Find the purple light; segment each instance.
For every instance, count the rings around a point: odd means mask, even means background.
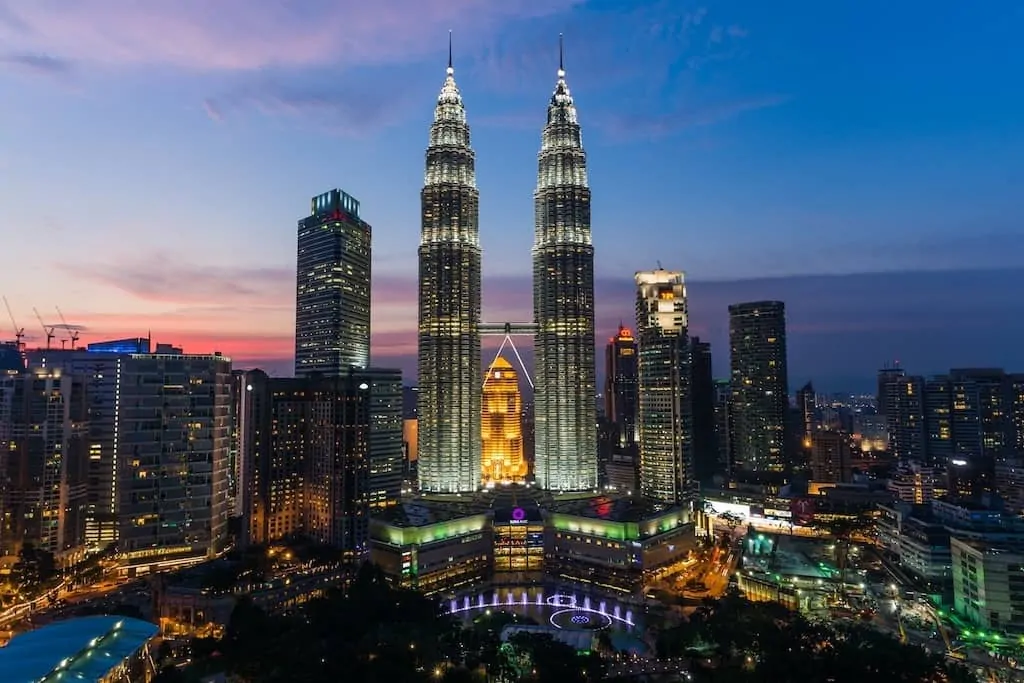
[[[526,512],[523,508],[517,507],[512,510],[512,519],[516,521],[521,521],[526,519]]]

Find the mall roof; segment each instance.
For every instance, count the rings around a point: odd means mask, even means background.
[[[408,501],[383,511],[375,517],[394,527],[421,527],[485,513],[487,508],[482,507],[478,501],[468,500],[462,501],[452,500],[420,500]]]
[[[550,505],[549,511],[553,512],[581,517],[606,520],[613,522],[632,522],[636,523],[668,513],[677,508],[660,503],[648,501],[639,498],[627,497],[598,496],[577,500],[563,501],[559,500]]]
[[[12,638],[6,647],[0,649],[0,676],[5,683],[44,683],[98,681],[107,675],[109,671],[134,654],[159,632],[158,626],[138,619],[116,616],[88,616],[56,622]]]

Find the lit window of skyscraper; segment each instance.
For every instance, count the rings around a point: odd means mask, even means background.
[[[359,217],[359,202],[342,191],[335,189],[312,199],[311,215],[298,223],[295,374],[300,377],[316,373],[334,376],[344,374],[349,367],[365,368],[369,365],[370,322],[371,227]]]

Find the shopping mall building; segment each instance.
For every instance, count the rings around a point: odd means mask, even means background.
[[[371,522],[371,560],[398,584],[430,594],[453,594],[486,585],[522,586],[549,582],[582,585],[596,591],[620,595],[641,595],[647,577],[662,567],[682,560],[695,543],[690,508],[655,504],[630,497],[594,496],[554,496],[524,486],[467,497],[424,497],[406,502]]]

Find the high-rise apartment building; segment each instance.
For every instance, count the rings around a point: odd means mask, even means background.
[[[537,330],[535,341],[535,477],[539,487],[555,491],[578,491],[594,489],[598,486],[598,458],[594,329],[594,252],[591,236],[591,193],[588,185],[586,160],[577,113],[560,60],[556,86],[549,103],[538,161],[538,179],[535,194],[535,239],[532,251],[533,269],[534,313]]]
[[[927,462],[925,406],[925,380],[919,376],[908,376],[901,370],[898,374],[890,370],[884,377],[880,372],[879,383],[888,436],[889,453],[897,460],[911,462]]]
[[[615,336],[609,339],[605,352],[605,417],[614,428],[613,445],[618,452],[635,452],[637,447],[638,371],[637,343],[632,331],[621,324]]]
[[[0,376],[0,447],[4,448],[3,469],[0,473],[5,488],[4,507],[0,508],[0,554],[16,554],[25,542],[59,557],[66,551],[84,549],[87,498],[88,430],[88,408],[85,385],[82,379],[55,369],[36,369]]]
[[[681,503],[693,488],[693,441],[690,349],[688,332],[686,289],[682,272],[659,270],[636,273],[637,298],[636,305],[638,348],[639,404],[638,419],[641,491],[645,498],[670,503]]]
[[[359,217],[359,202],[341,190],[336,189],[312,198],[310,216],[299,221],[297,247],[297,281],[295,343],[295,372],[298,377],[311,374],[342,375],[351,367],[364,368],[369,365],[370,325],[371,227]]]
[[[511,364],[503,356],[498,356],[488,370],[483,384],[482,445],[482,478],[485,486],[503,483],[525,483],[528,472],[523,450],[522,403],[518,374]]]
[[[455,82],[450,50],[447,74],[436,104],[426,156],[425,182],[421,194],[421,240],[419,249],[418,472],[420,490],[431,492],[468,492],[477,490],[481,482],[481,347],[479,329],[481,310],[481,252],[479,240],[479,195],[475,181],[475,163],[463,100]]]
[[[762,301],[729,305],[730,327],[731,371],[734,470],[752,473],[785,471],[787,467],[784,450],[786,417],[789,406],[784,302],[778,301]]]

